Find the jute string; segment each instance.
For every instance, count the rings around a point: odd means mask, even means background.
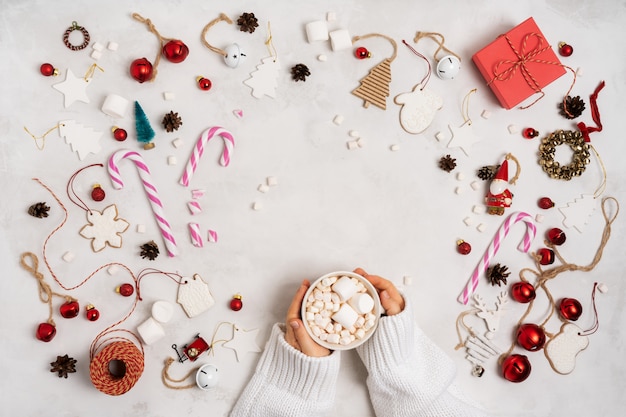
[[[206,36],[209,29],[219,22],[224,21],[229,24],[233,24],[233,21],[227,16],[223,13],[219,13],[221,14],[215,19],[209,22],[203,29],[201,36],[201,40],[204,46],[208,48],[208,49],[225,57],[228,55],[225,50],[213,46],[206,40]]]
[[[171,38],[166,38],[161,35],[156,28],[150,19],[145,18],[137,13],[133,13],[132,16],[135,20],[145,24],[150,32],[154,34],[159,40],[159,46],[160,46],[154,61],[152,77],[149,81],[154,81],[157,75],[158,70],[157,69],[161,59],[163,47],[166,41],[174,40]]]
[[[161,378],[163,383],[167,388],[179,390],[184,389],[193,388],[197,384],[193,383],[186,385],[173,385],[169,382],[181,383],[197,372],[199,368],[195,368],[189,371],[186,375],[179,379],[172,378],[168,372],[170,365],[176,360],[169,356],[165,361],[164,367],[162,371]]]
[[[396,58],[397,54],[397,43],[393,39],[388,36],[382,34],[376,33],[370,33],[372,34],[368,34],[360,36],[355,36],[351,39],[353,44],[359,41],[360,40],[362,40],[374,37],[379,37],[383,38],[387,40],[392,44],[393,48],[393,52],[392,57],[388,58],[390,63],[391,62]]]
[[[440,58],[436,57],[442,50],[454,56],[461,61],[461,57],[449,49],[444,45],[445,41],[444,37],[441,33],[433,32],[422,32],[418,31],[414,39],[414,43],[418,43],[419,40],[426,37],[431,39],[439,45],[433,56],[436,61],[439,62]]]

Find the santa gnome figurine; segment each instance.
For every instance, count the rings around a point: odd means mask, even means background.
[[[509,153],[506,156],[493,179],[490,185],[489,190],[485,198],[485,202],[487,207],[487,213],[494,215],[503,215],[506,207],[507,208],[511,206],[513,195],[509,189],[509,184],[514,185],[519,176],[520,170],[519,162],[517,160],[513,155]],[[511,159],[515,161],[517,168],[515,176],[509,181],[508,176],[508,161]]]

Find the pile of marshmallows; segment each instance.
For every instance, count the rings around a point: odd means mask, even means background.
[[[375,302],[371,295],[367,293],[366,286],[356,278],[345,276],[331,276],[322,279],[312,290],[306,300],[304,318],[307,322],[312,333],[322,341],[331,344],[346,346],[358,339],[363,339],[368,331],[376,326],[376,317],[373,313]]]

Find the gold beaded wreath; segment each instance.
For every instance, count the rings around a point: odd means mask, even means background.
[[[579,176],[585,171],[586,167],[590,162],[590,145],[584,141],[584,137],[580,131],[568,131],[558,130],[543,139],[539,147],[539,163],[542,168],[550,177],[555,179],[570,180],[575,176]],[[573,153],[571,162],[567,165],[562,165],[557,161],[555,161],[555,152],[557,147],[564,144],[568,145],[571,149]]]

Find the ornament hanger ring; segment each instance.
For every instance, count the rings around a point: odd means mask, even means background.
[[[64,32],[63,39],[64,44],[72,51],[77,51],[86,48],[90,41],[90,37],[89,33],[83,26],[79,26],[76,21],[73,21],[71,26]],[[80,31],[82,34],[84,39],[82,44],[78,45],[74,45],[70,43],[69,38],[70,34],[74,31]]]

